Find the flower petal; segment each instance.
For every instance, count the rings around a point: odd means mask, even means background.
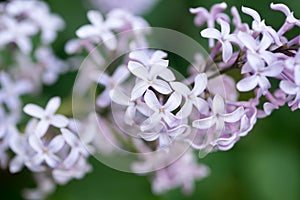
[[[58,114],[56,115],[54,115],[51,119],[50,124],[58,128],[62,128],[67,126],[69,123],[69,119],[66,117],[62,115]]]
[[[54,137],[49,144],[48,147],[49,150],[54,153],[58,152],[60,149],[61,151],[61,149],[65,143],[65,141],[62,135],[57,135],[59,136]]]
[[[60,97],[54,97],[49,100],[45,109],[45,114],[48,115],[52,115],[56,112],[59,107],[61,103],[61,101]]]
[[[223,114],[225,111],[225,107],[223,98],[220,95],[216,94],[213,99],[212,106],[212,110],[214,114]]]
[[[251,90],[255,88],[258,84],[258,77],[256,75],[252,75],[252,76],[247,77],[241,80],[237,83],[237,89],[242,92],[250,91]]]
[[[157,79],[155,80],[154,80],[152,85],[151,85],[154,89],[162,94],[169,94],[173,91],[172,90],[167,82],[166,82],[162,80]]]
[[[234,111],[230,113],[226,114],[224,114],[222,115],[224,119],[225,122],[227,122],[231,123],[239,121],[245,113],[244,108],[242,107],[237,108],[235,111]]]
[[[217,39],[217,40],[221,39],[222,36],[221,35],[220,31],[216,30],[218,29],[212,28],[207,28],[203,30],[200,32],[200,33],[202,37],[206,38],[210,38]]]
[[[159,102],[156,96],[153,91],[149,90],[148,89],[144,96],[145,103],[147,104],[149,108],[153,109],[155,111],[161,108],[162,106]]]
[[[32,104],[27,104],[23,109],[25,113],[32,116],[36,118],[42,118],[44,115],[44,110],[39,106]]]
[[[213,116],[209,116],[211,117],[206,118],[193,121],[192,126],[199,129],[207,129],[212,127],[216,122],[216,118]]]

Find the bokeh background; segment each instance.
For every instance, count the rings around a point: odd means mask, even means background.
[[[106,167],[93,158],[89,159],[93,165],[94,171],[81,180],[74,180],[64,186],[59,186],[56,192],[47,199],[52,200],[119,200],[123,199],[138,200],[259,200],[300,200],[300,111],[292,112],[285,106],[265,119],[259,120],[252,132],[237,143],[234,148],[226,152],[215,152],[198,161],[208,165],[211,169],[210,177],[196,183],[195,192],[189,196],[183,196],[179,190],[173,190],[160,196],[152,195],[149,177],[139,176],[121,172]],[[144,16],[152,26],[170,28],[186,34],[198,41],[206,47],[207,41],[200,38],[199,33],[200,29],[193,26],[194,16],[187,11],[191,7],[203,6],[208,8],[220,1],[208,0],[161,0]],[[74,33],[76,29],[87,22],[86,11],[91,8],[97,9],[84,0],[48,0],[52,11],[60,14],[66,21],[66,30],[61,32],[53,47],[60,57],[65,58],[64,45],[68,39],[75,37]],[[5,171],[0,171],[0,199],[20,199],[21,188],[34,186],[31,176],[27,171],[15,175],[11,175]],[[266,23],[278,28],[285,18],[282,13],[270,10],[269,6],[272,1],[268,0],[231,0],[226,2],[229,7],[234,5],[240,10],[242,5],[254,8],[266,19]],[[56,84],[50,87],[44,87],[43,97],[39,97],[33,101],[43,104],[51,96],[58,95],[64,97],[66,103],[70,98],[72,85],[76,75],[74,72],[62,76]],[[296,0],[280,1],[287,4],[294,11],[296,17],[300,18],[300,1]],[[289,33],[291,36],[300,33],[299,29]],[[251,18],[243,15],[242,19],[249,22]]]

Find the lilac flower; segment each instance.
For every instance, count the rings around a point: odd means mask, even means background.
[[[9,76],[9,75],[4,72],[0,72],[0,83],[1,87],[0,92],[0,104],[5,103],[8,107],[9,109],[14,110],[19,109],[20,105],[20,101],[19,96],[30,92],[32,88],[32,86],[28,81],[24,80],[19,80],[14,82]]]
[[[138,99],[133,101],[121,91],[120,90],[116,88],[110,94],[111,100],[116,103],[120,105],[127,106],[124,117],[125,124],[126,123],[133,126],[136,113],[138,111],[146,116],[148,116],[149,113],[153,113],[150,111],[152,111],[145,103]]]
[[[185,102],[181,109],[177,114],[176,116],[181,118],[185,118],[189,116],[191,114],[193,106],[195,106],[200,113],[204,114],[208,112],[208,106],[207,102],[200,97],[199,97],[203,92],[205,89],[207,85],[207,79],[206,74],[202,73],[204,74],[199,74],[195,77],[194,86],[192,90],[191,90],[184,84],[180,82],[171,82],[170,84],[171,86],[174,90],[185,98]]]
[[[206,129],[211,128],[214,124],[215,126],[215,130],[220,131],[224,130],[225,128],[225,122],[231,123],[239,121],[244,114],[244,110],[243,107],[240,107],[234,111],[230,113],[226,113],[224,101],[221,96],[217,95],[215,95],[215,96],[212,103],[212,116],[206,118],[193,121],[193,127],[200,129]]]
[[[131,100],[134,100],[142,96],[149,87],[153,87],[154,89],[162,94],[169,94],[173,91],[172,90],[167,82],[163,80],[156,78],[161,75],[160,73],[165,71],[165,69],[169,66],[165,65],[159,65],[161,64],[154,65],[148,70],[147,68],[138,62],[133,61],[129,61],[128,66],[128,68],[132,74],[133,74],[140,79],[137,82],[132,90],[131,95]]]
[[[188,134],[189,130],[190,127],[186,125],[180,125],[174,128],[168,128],[165,124],[161,123],[160,124],[160,125],[155,128],[156,129],[151,132],[143,132],[139,134],[144,140],[149,141],[153,141],[158,140],[159,145],[157,146],[160,148],[167,148],[171,145],[172,141],[178,137],[182,137],[184,135]]]
[[[238,35],[239,40],[244,44],[247,50],[247,56],[248,60],[250,59],[249,56],[250,54],[264,59],[269,65],[277,59],[276,55],[270,51],[267,50],[270,46],[272,43],[272,39],[268,33],[263,34],[262,40],[259,42],[256,40],[249,34],[241,32],[239,32]]]
[[[248,61],[244,66],[244,72],[242,73],[250,72],[253,74],[252,75],[241,80],[237,83],[237,89],[242,92],[249,91],[253,89],[258,85],[263,90],[261,91],[265,94],[267,90],[271,87],[270,83],[267,77],[275,77],[279,75],[282,71],[283,70],[283,66],[282,62],[278,61],[274,62],[273,64],[266,67],[265,68],[265,63],[261,59],[256,57],[255,55],[249,54],[248,57]]]
[[[36,26],[32,23],[27,21],[23,21],[19,22],[13,18],[3,15],[5,16],[1,16],[0,21],[0,23],[2,27],[0,30],[0,47],[2,47],[10,43],[15,43],[20,49],[23,53],[27,54],[31,51],[32,47],[31,41],[29,37],[33,35],[37,32],[37,30]]]
[[[85,25],[80,28],[76,31],[76,33],[79,38],[84,38],[82,39],[88,38],[97,43],[102,41],[106,47],[110,50],[115,50],[117,46],[117,41],[112,31],[110,30],[117,24],[108,23],[104,21],[102,16],[100,12],[96,11],[88,11],[88,12],[87,16],[92,25]]]
[[[63,162],[64,166],[68,169],[72,167],[78,160],[81,155],[86,157],[87,156],[89,155],[87,151],[84,147],[79,139],[79,138],[76,137],[74,133],[73,133],[69,130],[65,128],[62,128],[61,131],[63,137],[65,142],[71,147],[70,153],[69,154]]]
[[[57,79],[60,74],[66,71],[67,71],[67,67],[65,63],[56,57],[50,48],[44,47],[39,47],[35,52],[35,56],[38,62],[39,62],[39,66],[41,67],[43,72],[42,73],[43,82],[46,84],[53,84]]]
[[[230,21],[228,16],[221,12],[227,8],[227,4],[224,2],[212,6],[209,12],[204,8],[202,7],[195,8],[191,8],[190,11],[192,14],[196,14],[196,18],[195,18],[194,22],[197,26],[201,26],[204,22],[208,22],[207,23],[208,28],[214,28],[216,19],[220,18],[226,21]],[[215,40],[211,39],[209,41],[209,47],[213,47],[214,45],[214,41]]]
[[[248,24],[244,23],[242,23],[241,18],[236,8],[236,7],[233,6],[231,9],[231,13],[233,17],[233,24],[235,25],[236,31],[249,32],[249,28]]]
[[[173,127],[176,120],[177,119],[172,112],[173,111],[180,105],[182,97],[175,92],[172,93],[165,104],[162,104],[158,98],[157,100],[157,98],[153,91],[149,90],[148,89],[144,96],[145,103],[146,103],[148,107],[154,111],[154,112],[149,118],[144,121],[141,127],[141,130],[144,131],[148,130],[159,124],[162,119],[166,122],[169,127]]]
[[[30,145],[36,153],[32,158],[30,162],[34,165],[40,166],[38,165],[40,165],[45,161],[47,165],[53,168],[57,167],[59,163],[62,160],[55,154],[60,151],[64,145],[65,141],[61,135],[55,136],[48,144],[44,144],[40,138],[39,138],[35,135],[31,135],[29,138],[29,143]]]
[[[25,113],[34,117],[40,119],[40,120],[36,128],[36,129],[35,133],[40,137],[44,136],[44,135],[48,129],[49,126],[51,125],[58,128],[62,128],[67,126],[69,122],[68,118],[64,116],[59,114],[55,114],[61,103],[61,101],[59,97],[54,97],[49,100],[49,101],[46,106],[45,110],[39,106],[32,104],[27,104],[23,109]]]
[[[285,93],[294,97],[294,100],[289,102],[289,106],[291,106],[293,111],[294,110],[298,108],[299,110],[300,108],[300,66],[296,66],[294,70],[294,82],[292,82],[288,80],[282,80],[280,83],[280,89],[284,91]]]
[[[130,74],[126,66],[125,65],[121,65],[116,69],[114,73],[111,77],[106,74],[107,73],[102,73],[101,77],[99,78],[98,83],[99,83],[105,86],[105,90],[99,95],[96,101],[97,105],[101,107],[105,107],[108,106],[111,101],[110,94],[116,87],[127,79]]]
[[[206,38],[210,38],[217,39],[222,45],[222,57],[224,62],[228,62],[231,57],[232,57],[233,49],[231,43],[232,42],[239,44],[240,43],[234,34],[230,34],[230,24],[225,21],[221,19],[219,19],[218,22],[221,26],[221,32],[214,28],[208,28],[201,31],[201,36]]]

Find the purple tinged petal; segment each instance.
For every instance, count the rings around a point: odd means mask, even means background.
[[[276,107],[272,104],[268,102],[266,102],[266,104],[265,102],[263,106],[264,112],[268,115],[270,115],[275,108],[276,110]]]
[[[134,106],[128,106],[128,107],[125,112],[124,119],[125,123],[130,124],[128,125],[132,125],[134,122],[134,120],[133,120],[135,116],[136,112],[136,107]]]
[[[161,115],[158,113],[154,113],[143,122],[140,128],[141,128],[141,131],[146,131],[151,129],[158,124],[159,124],[160,120],[161,122],[162,115]]]
[[[261,20],[261,18],[257,11],[254,10],[250,8],[242,6],[242,12],[249,15],[256,21],[260,22]]]
[[[196,96],[200,95],[205,89],[206,89],[208,80],[206,74],[204,73],[200,73],[202,74],[199,74],[195,77],[194,86],[191,92]]]
[[[271,85],[269,81],[266,77],[262,76],[259,76],[258,80],[258,84],[261,89],[262,89],[263,93],[265,93],[267,89],[271,88]]]
[[[36,118],[43,118],[44,114],[45,114],[43,109],[39,106],[32,104],[27,104],[23,109],[25,113]]]
[[[117,46],[117,40],[115,36],[112,32],[108,31],[103,32],[101,34],[101,38],[105,46],[110,50],[115,50]]]
[[[162,59],[167,57],[167,53],[164,52],[160,50],[156,50],[158,51],[155,51],[151,57],[151,61],[154,63],[161,60]]]
[[[149,60],[149,56],[144,52],[146,51],[134,51],[129,54],[129,58],[135,61],[137,61],[145,65],[149,63],[144,63],[144,62]]]
[[[264,61],[256,54],[250,53],[248,53],[247,56],[247,60],[249,64],[255,72],[261,69],[264,69],[265,65]]]
[[[213,5],[210,10],[211,15],[214,16],[215,16],[220,13],[227,8],[227,4],[224,2],[220,3],[218,3]]]
[[[298,90],[298,88],[295,84],[290,82],[291,81],[283,80],[279,83],[281,84],[279,85],[281,90],[283,90],[286,94],[293,95],[297,94]]]
[[[159,136],[160,134],[156,132],[147,132],[139,134],[144,140],[149,141],[154,141],[159,138]]]
[[[44,157],[45,161],[49,166],[53,168],[57,167],[59,159],[58,157],[52,154],[50,154]]]
[[[218,29],[212,28],[207,28],[203,30],[200,33],[202,37],[207,38],[211,38],[215,39],[220,40],[222,36],[221,35],[220,31],[216,30]]]
[[[246,46],[246,48],[253,52],[256,51],[257,47],[257,45],[255,41],[251,35],[249,33],[239,32],[237,35],[238,39]]]
[[[166,82],[162,80],[157,79],[155,80],[154,80],[151,86],[157,91],[161,93],[162,94],[169,94],[173,91],[172,90],[167,82]]]
[[[155,64],[151,66],[149,73],[149,77],[152,79],[153,79],[159,75],[159,74],[167,68],[167,65],[165,65]]]
[[[141,81],[137,83],[136,83],[133,89],[132,88],[131,96],[131,100],[135,100],[143,95],[148,88],[149,88],[150,84],[146,81]]]
[[[29,138],[29,143],[30,145],[36,152],[41,153],[43,150],[43,145],[40,139],[34,135],[31,135]]]
[[[63,137],[66,142],[67,143],[72,147],[76,145],[78,141],[78,138],[69,130],[65,128],[60,129],[61,132]]]
[[[31,158],[30,162],[35,166],[37,166],[41,164],[44,160],[44,155],[42,154],[37,154]]]
[[[232,57],[233,49],[231,43],[228,41],[226,41],[222,43],[222,57],[224,62],[227,63],[230,59]]]
[[[172,142],[170,138],[167,134],[160,134],[159,139],[159,146],[160,148],[164,148],[170,146],[170,145]]]
[[[171,86],[173,90],[182,95],[185,96],[189,95],[191,92],[189,88],[184,83],[178,82],[170,82],[170,86]]]
[[[166,111],[170,111],[170,112],[174,110],[179,107],[180,103],[181,105],[182,96],[179,94],[175,92],[174,91],[168,99],[164,106],[164,108]]]
[[[118,67],[115,71],[112,76],[112,80],[114,81],[116,85],[121,83],[127,79],[129,75],[129,71],[127,67],[124,65],[122,65]]]
[[[279,61],[275,62],[272,65],[265,68],[263,68],[265,69],[261,71],[261,75],[267,76],[270,77],[275,77],[279,75],[282,71],[284,67],[283,63]]]
[[[184,105],[183,105],[181,109],[176,115],[178,118],[182,119],[188,117],[190,115],[192,111],[193,105],[190,101],[186,101]]]
[[[141,64],[137,62],[133,61],[129,61],[128,64],[128,68],[132,74],[136,75],[135,76],[144,80],[147,81],[147,76],[149,73],[145,67]]]
[[[212,127],[216,122],[216,118],[213,116],[209,116],[211,117],[206,118],[193,121],[192,126],[199,129],[207,129]]]
[[[76,31],[76,33],[77,37],[82,38],[84,39],[92,36],[96,36],[98,33],[98,32],[93,26],[89,25],[85,25],[81,27]]]
[[[237,89],[242,92],[250,91],[251,90],[255,88],[258,84],[258,79],[257,75],[254,75],[247,77],[241,80],[237,83]]]
[[[110,91],[109,89],[105,89],[98,97],[96,101],[96,104],[100,107],[105,107],[109,105],[111,101],[110,97],[109,95]]]
[[[166,68],[167,69],[165,69],[158,74],[158,76],[165,80],[169,82],[172,81],[174,81],[176,78],[172,71],[171,70]]]
[[[296,78],[294,78],[296,85],[300,87],[300,65],[297,65],[294,69],[294,77]]]
[[[56,115],[55,115],[52,117],[51,118],[50,124],[58,128],[62,128],[67,126],[69,123],[69,119],[66,117],[62,115],[58,114]]]
[[[45,114],[48,115],[52,115],[56,112],[59,107],[61,103],[61,101],[60,97],[54,97],[50,99],[47,104],[45,110]]]
[[[271,36],[267,33],[264,33],[261,41],[258,48],[261,50],[265,50],[272,44],[273,40]]]
[[[220,95],[216,94],[213,99],[212,106],[212,110],[214,114],[223,114],[225,111],[225,106],[224,101],[222,97]]]
[[[166,123],[169,127],[174,127],[175,123],[177,120],[177,118],[170,112],[165,112],[163,116],[163,118]]]
[[[68,169],[69,169],[75,164],[79,157],[79,155],[80,155],[78,150],[74,149],[73,148],[67,157],[64,161],[64,163],[63,161],[65,167]]]
[[[37,126],[34,133],[39,137],[43,137],[47,131],[49,127],[50,123],[49,125],[49,121],[43,120],[41,120],[37,125]]]
[[[91,10],[89,12],[88,10],[87,16],[89,20],[91,23],[99,28],[99,27],[103,26],[103,17],[99,11]]]
[[[282,12],[287,16],[289,16],[291,14],[290,10],[286,5],[281,3],[275,4],[273,2],[270,4],[270,8],[273,10],[277,10]]]
[[[230,27],[229,23],[221,19],[218,19],[218,22],[221,26],[221,35],[225,36],[229,35],[230,31]]]
[[[209,110],[209,106],[207,102],[204,100],[198,97],[194,100],[193,99],[193,104],[197,109],[200,113],[205,114],[207,114]]]
[[[59,136],[54,137],[51,141],[48,146],[48,148],[51,152],[56,153],[61,150],[65,143],[65,141],[62,135],[57,135]]]
[[[111,77],[106,74],[107,73],[102,73],[98,80],[96,81],[99,83],[105,86],[108,86],[111,81]]]
[[[147,104],[149,108],[153,109],[155,111],[161,108],[162,106],[159,102],[156,96],[153,91],[149,90],[148,89],[144,96],[145,103]]]
[[[24,165],[24,161],[22,157],[20,156],[16,156],[10,161],[9,170],[12,173],[16,173],[20,171],[21,171],[21,170]]]
[[[233,123],[239,121],[245,113],[244,108],[242,107],[237,108],[235,111],[234,111],[230,113],[226,114],[223,114],[223,118],[225,122]]]
[[[130,105],[130,98],[123,93],[120,89],[116,88],[115,89],[110,91],[110,94],[109,94],[112,101],[116,103],[121,105],[128,106]]]

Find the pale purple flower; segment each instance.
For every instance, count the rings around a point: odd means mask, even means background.
[[[148,130],[159,124],[162,119],[169,127],[173,127],[175,122],[177,119],[172,112],[173,111],[181,105],[182,96],[174,92],[170,95],[167,101],[163,104],[157,97],[153,91],[149,90],[148,89],[144,96],[145,103],[146,103],[149,108],[153,110],[154,113],[145,120],[141,126],[141,130],[144,131]]]
[[[50,142],[46,143],[44,142],[39,138],[35,135],[31,135],[29,138],[29,143],[32,148],[35,152],[36,154],[31,158],[30,162],[34,165],[38,166],[45,162],[49,167],[54,168],[58,166],[61,161],[61,159],[55,154],[57,153],[62,149],[65,143],[63,136],[59,135],[55,136]]]
[[[294,110],[298,108],[299,110],[300,108],[300,66],[296,66],[294,70],[294,82],[292,82],[288,80],[282,80],[280,83],[280,89],[284,91],[287,94],[292,96],[294,100],[289,102],[289,106],[291,106],[293,111]]]
[[[8,107],[9,109],[14,110],[19,109],[21,103],[19,97],[24,94],[31,92],[32,88],[32,87],[31,83],[25,80],[18,80],[14,81],[8,74],[4,72],[0,72],[0,87],[1,85],[0,94],[0,104],[5,103]]]
[[[192,152],[191,151],[187,151],[178,159],[174,163],[162,169],[156,171],[154,178],[152,182],[152,189],[154,193],[159,194],[166,192],[171,189],[173,189],[180,186],[184,194],[190,194],[194,189],[194,181],[202,179],[208,176],[210,172],[209,168],[204,165],[197,163]]]
[[[190,12],[193,14],[196,14],[196,19],[195,17],[194,23],[198,26],[200,26],[206,22],[207,22],[208,29],[209,28],[214,28],[215,26],[215,21],[219,18],[229,22],[230,21],[228,16],[226,14],[222,13],[227,7],[227,4],[224,2],[216,4],[213,6],[212,6],[209,12],[206,9],[202,7],[194,8],[190,8]],[[213,39],[209,39],[209,47],[213,47],[214,45],[214,41]]]
[[[152,87],[157,91],[162,94],[169,94],[173,91],[172,90],[167,82],[161,79],[156,78],[162,75],[161,72],[164,72],[168,66],[169,65],[164,65],[158,64],[154,65],[149,69],[148,70],[145,66],[138,62],[133,61],[129,61],[128,66],[128,68],[132,74],[139,78],[131,92],[131,100],[134,100],[142,96],[149,87]]]
[[[102,42],[103,42],[106,47],[110,50],[115,50],[117,46],[117,41],[111,29],[115,27],[115,24],[104,21],[103,17],[100,12],[91,10],[92,11],[88,11],[87,16],[89,20],[92,23],[89,25],[85,25],[80,28],[76,31],[76,35],[80,38],[84,39],[88,38],[97,43]]]
[[[64,116],[59,114],[55,114],[61,103],[61,101],[59,97],[54,97],[49,100],[49,101],[46,106],[45,110],[39,106],[38,106],[34,104],[27,104],[23,109],[25,113],[33,117],[40,119],[40,120],[36,128],[36,129],[35,133],[40,137],[44,136],[44,135],[47,131],[49,126],[51,125],[58,128],[62,128],[67,126],[69,122],[68,118]]]
[[[214,28],[208,28],[201,31],[201,36],[206,38],[210,38],[217,39],[222,45],[222,57],[224,62],[228,62],[231,57],[232,57],[233,51],[232,42],[239,44],[240,42],[237,38],[235,34],[230,34],[230,27],[229,23],[221,19],[216,20],[218,21],[218,22],[221,26],[221,32],[218,30]]]
[[[108,106],[111,101],[110,94],[110,93],[114,91],[114,89],[128,78],[130,74],[126,66],[124,65],[120,65],[115,71],[112,76],[107,75],[106,73],[102,73],[100,78],[96,81],[101,84],[105,86],[105,90],[99,95],[96,101],[97,105],[101,107],[105,107]]]
[[[246,14],[251,16],[253,18],[252,25],[252,29],[257,32],[260,33],[268,33],[273,39],[276,44],[280,46],[282,44],[277,33],[271,26],[267,26],[265,23],[265,20],[262,20],[258,12],[250,8],[242,6],[242,12]]]
[[[184,84],[180,82],[171,82],[170,84],[174,91],[178,93],[184,97],[185,98],[185,102],[181,109],[177,114],[176,116],[180,118],[185,118],[189,116],[191,114],[193,106],[195,106],[198,111],[203,114],[206,114],[208,111],[208,105],[206,101],[200,97],[199,96],[203,93],[207,86],[207,79],[206,74],[202,73],[203,74],[198,74],[195,78],[194,82],[194,86],[192,90],[191,90]]]
[[[0,31],[0,47],[2,47],[10,43],[15,43],[20,49],[23,53],[27,54],[31,51],[32,47],[30,36],[36,34],[37,30],[36,26],[32,22],[26,21],[22,21],[20,22],[13,18],[3,15],[0,19],[1,28]]]
[[[80,156],[84,156],[85,157],[89,155],[87,151],[77,136],[75,136],[75,134],[69,130],[65,128],[63,128],[60,130],[61,132],[65,142],[70,146],[70,152],[63,162],[64,166],[68,169],[72,167],[78,160]]]
[[[272,43],[272,39],[270,35],[268,33],[264,33],[261,41],[258,41],[254,39],[251,35],[247,33],[239,32],[237,36],[238,36],[239,40],[243,43],[246,48],[247,52],[247,57],[249,61],[249,55],[254,55],[257,57],[263,58],[269,65],[277,59],[276,55],[270,51],[268,49]]]
[[[212,115],[209,117],[201,119],[196,120],[192,122],[193,127],[200,129],[208,129],[215,125],[215,130],[217,131],[221,131],[225,129],[225,122],[229,123],[233,123],[239,121],[244,114],[244,110],[242,106],[238,108],[234,111],[230,113],[226,113],[224,101],[222,97],[218,95],[215,95],[212,102]]]
[[[138,111],[146,116],[148,116],[150,112],[151,113],[152,110],[143,102],[140,99],[132,100],[130,98],[117,88],[110,93],[111,100],[116,103],[120,105],[127,106],[124,117],[125,124],[126,123],[133,126],[136,113]]]
[[[238,12],[236,7],[234,5],[231,9],[231,13],[233,17],[233,23],[235,26],[236,31],[249,32],[249,28],[248,24],[244,23],[242,23],[241,18]]]
[[[188,134],[190,127],[187,125],[181,125],[177,126],[174,128],[168,128],[164,123],[160,123],[158,127],[157,125],[154,130],[150,131],[151,132],[146,131],[139,134],[144,140],[149,141],[153,141],[158,140],[158,147],[161,148],[167,148],[171,145],[172,141],[183,136],[184,135]]]
[[[283,68],[283,63],[280,61],[273,62],[272,64],[266,67],[264,61],[254,55],[250,54],[248,56],[248,62],[244,65],[242,73],[250,72],[253,74],[241,80],[237,83],[237,89],[242,92],[249,91],[253,89],[258,85],[263,90],[261,91],[265,94],[267,90],[271,87],[271,85],[267,77],[275,77],[279,75],[282,72]]]
[[[38,62],[38,66],[42,68],[42,79],[45,84],[50,85],[48,84],[53,84],[57,79],[60,74],[67,71],[67,67],[65,63],[61,60],[56,57],[50,48],[44,47],[39,47],[35,52],[35,56]]]

